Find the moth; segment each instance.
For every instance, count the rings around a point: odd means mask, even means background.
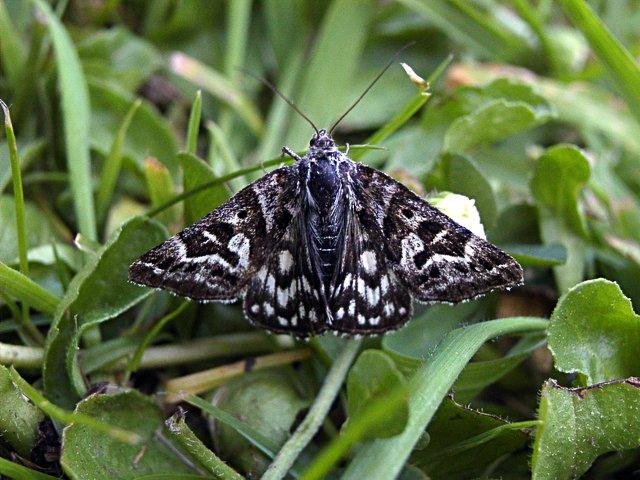
[[[474,298],[491,291],[516,286],[523,282],[522,268],[512,257],[457,223],[385,173],[352,160],[338,149],[330,133],[366,92],[352,106],[329,130],[320,130],[284,96],[285,100],[312,125],[315,131],[306,154],[302,158],[285,146],[282,152],[296,160],[294,164],[273,170],[235,194],[232,198],[197,222],[143,255],[129,267],[129,280],[137,284],[163,289],[202,302],[233,302],[242,298],[245,315],[253,324],[271,331],[305,337],[329,331],[348,334],[377,334],[399,328],[411,318],[413,301],[455,303]]]

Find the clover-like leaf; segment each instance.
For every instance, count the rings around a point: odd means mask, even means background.
[[[540,402],[538,417],[542,423],[536,430],[531,466],[533,480],[558,480],[579,478],[590,466],[596,458],[604,453],[640,447],[640,422],[634,420],[640,416],[640,378],[634,377],[628,379],[602,383],[583,388],[563,388],[551,379],[543,387]]]
[[[88,426],[74,423],[66,427],[63,432],[61,462],[66,474],[74,480],[85,479],[99,480],[114,479],[133,479],[141,475],[157,473],[196,473],[159,436],[164,420],[164,414],[151,398],[145,396],[134,390],[130,390],[109,394],[94,394],[79,402],[76,411],[138,434],[142,439],[142,443],[137,445],[127,444],[95,430]]]
[[[640,375],[640,316],[633,311],[631,301],[626,297],[616,283],[603,279],[596,279],[584,282],[569,290],[559,301],[551,317],[548,333],[549,347],[554,356],[556,368],[565,372],[576,372],[584,375],[588,384]]]

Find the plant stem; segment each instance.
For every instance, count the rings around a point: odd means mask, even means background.
[[[311,349],[306,348],[302,349],[279,352],[255,358],[251,357],[243,360],[181,377],[173,378],[165,383],[165,390],[167,394],[165,401],[169,403],[180,401],[188,394],[198,394],[212,389],[236,377],[248,372],[288,364],[306,359],[311,356]]]
[[[4,113],[6,133],[12,174],[17,237],[20,270],[23,275],[29,276],[29,268],[27,254],[27,246],[25,211],[24,195],[21,176],[21,172],[16,139],[12,124],[8,107],[1,99],[0,105]],[[30,320],[29,311],[29,304],[23,300],[22,305],[22,313],[19,319],[22,323],[22,327],[25,333],[34,341],[39,345],[43,345],[45,341],[44,337],[41,333]]]
[[[261,480],[278,480],[285,477],[298,456],[311,440],[321,426],[328,413],[333,402],[338,394],[350,367],[359,349],[361,341],[355,339],[348,342],[333,363],[318,394],[305,418],[282,448],[263,476]]]
[[[202,442],[193,432],[186,423],[183,412],[179,411],[168,419],[166,420],[165,424],[170,435],[189,455],[212,474],[216,479],[225,480],[243,480],[243,477],[230,467],[213,452],[205,446]]]

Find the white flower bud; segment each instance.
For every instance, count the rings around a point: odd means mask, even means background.
[[[427,199],[429,203],[461,225],[467,228],[473,233],[481,238],[486,239],[486,237],[479,213],[475,205],[475,200],[469,198],[463,195],[447,192],[442,192],[437,195]]]

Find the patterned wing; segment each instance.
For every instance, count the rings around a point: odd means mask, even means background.
[[[299,208],[298,195],[298,176],[296,167],[285,167],[272,171],[239,192],[224,204],[195,223],[142,256],[129,267],[129,281],[147,286],[166,289],[183,296],[202,301],[234,301],[241,295],[248,280],[261,268],[274,245],[280,241]]]
[[[383,173],[361,164],[357,164],[357,195],[366,207],[363,209],[365,217],[370,211],[371,219],[384,233],[386,252],[396,274],[418,300],[425,302],[458,302],[470,299],[497,289],[509,288],[523,283],[523,269],[513,258],[492,244],[478,237],[427,203],[405,187]]]
[[[343,333],[356,334],[375,334],[399,328],[412,316],[412,300],[408,289],[400,283],[387,258],[380,228],[370,222],[371,215],[359,215],[351,209],[347,219],[344,243],[329,302],[333,317],[327,328]]]
[[[296,217],[290,224],[282,239],[277,245],[258,273],[248,283],[244,300],[245,314],[252,323],[275,332],[293,334],[299,337],[305,337],[312,333],[318,333],[323,330],[322,323],[324,317],[321,311],[318,292],[311,269],[307,243],[303,239],[303,228],[300,217]]]

